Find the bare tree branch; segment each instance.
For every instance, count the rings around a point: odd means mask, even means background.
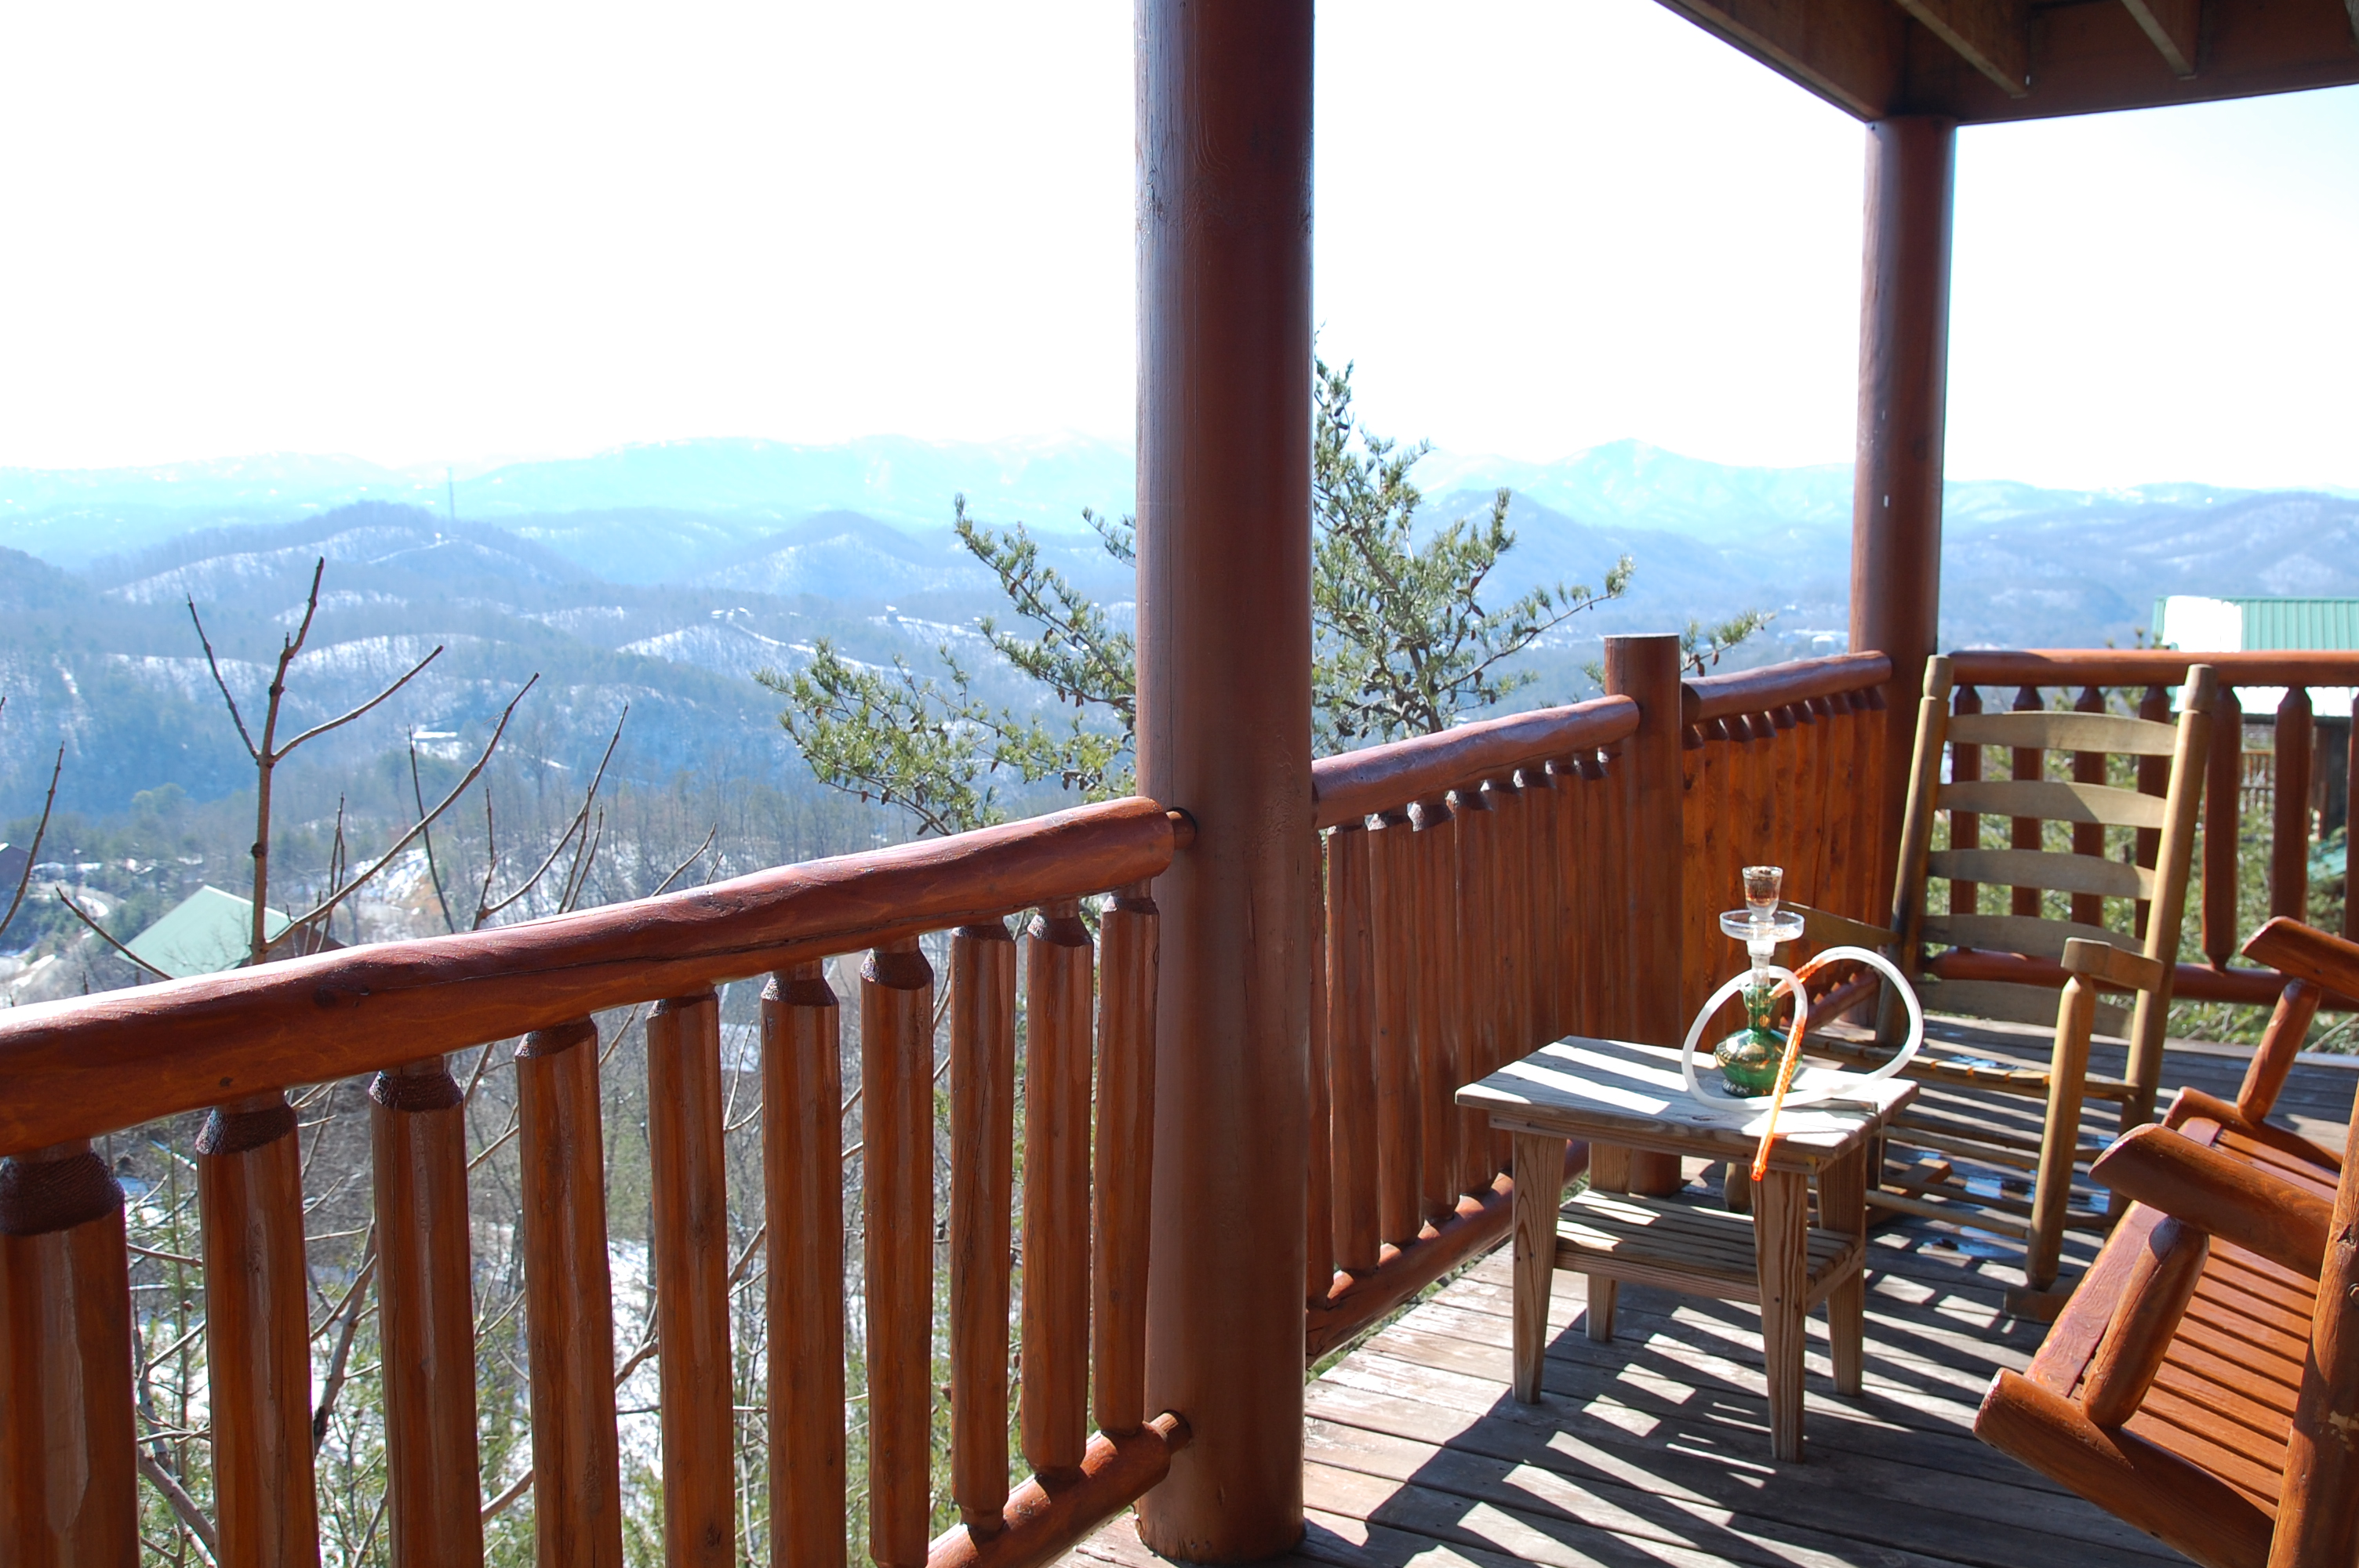
[[[393,696],[434,661],[445,649],[439,643],[431,652],[392,684],[364,703],[341,715],[299,734],[272,753],[273,762],[282,760],[306,742],[363,717]]]
[[[321,903],[289,924],[289,930],[321,919],[384,870],[438,817],[460,798],[483,773],[496,748],[516,708],[538,679],[537,672],[509,702],[476,762],[440,804],[366,869]]]
[[[455,924],[451,917],[440,872],[430,831],[421,835],[431,882],[437,896],[438,903],[448,931],[455,933]],[[408,734],[408,753],[413,783],[413,798],[420,818],[424,818],[426,810],[422,796],[422,784],[419,764],[415,728]],[[5,922],[0,922],[0,928],[5,928]]]
[[[50,822],[66,747],[61,742],[40,817],[27,857],[26,865],[5,915],[0,915],[0,931],[4,931],[18,912],[26,897],[31,874]],[[5,698],[0,698],[0,709],[5,709]]]
[[[62,885],[53,884],[53,893],[85,926],[103,941],[119,955],[136,966],[163,979],[175,978],[138,957],[101,926],[69,896]]]
[[[136,1449],[138,1471],[161,1495],[183,1525],[201,1544],[208,1557],[215,1562],[219,1561],[219,1542],[213,1525],[176,1477],[164,1468],[145,1447]]]
[[[254,760],[259,762],[262,754],[248,730],[235,699],[227,686],[191,595],[186,602],[212,672],[243,741]]]
[[[315,1454],[323,1444],[333,1408],[346,1381],[349,1356],[360,1323],[365,1313],[361,1299],[377,1262],[376,1232],[373,1220],[355,1280],[330,1321],[341,1314],[343,1322],[322,1383],[321,1402],[312,1417],[311,1426]]]
[[[711,828],[702,843],[687,858],[679,864],[658,886],[649,896],[662,894],[712,846],[717,837],[718,826],[716,822]],[[5,921],[0,921],[0,926],[5,926]]]
[[[489,892],[499,863],[499,855],[496,849],[492,794],[486,785],[484,798],[486,824],[486,860],[483,885],[479,891],[476,912],[470,929],[481,929],[491,912],[488,904]]]
[[[476,925],[479,929],[484,920],[501,913],[528,893],[543,878],[575,836],[586,828],[603,775],[616,746],[629,710],[625,704],[584,796],[581,808],[538,868],[516,890],[495,904],[480,905]]]

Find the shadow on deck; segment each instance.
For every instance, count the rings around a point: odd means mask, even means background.
[[[2179,1563],[2184,1559],[1977,1442],[1973,1412],[1995,1368],[2027,1367],[2046,1328],[2001,1314],[2003,1292],[2021,1280],[2018,1248],[1923,1219],[1877,1228],[1869,1257],[1866,1393],[1853,1400],[1833,1392],[1822,1314],[1811,1319],[1805,1465],[1770,1461],[1758,1319],[1752,1308],[1623,1286],[1615,1344],[1593,1346],[1582,1330],[1582,1279],[1557,1273],[1544,1404],[1523,1407],[1509,1397],[1509,1273],[1497,1252],[1357,1348],[1307,1389],[1306,1537],[1288,1562],[1389,1568],[1401,1564],[1723,1564],[2018,1568]],[[2302,1064],[2280,1098],[2277,1121],[2338,1147],[2359,1077],[2357,1063]],[[2163,1080],[2234,1097],[2242,1054],[2172,1048]],[[1155,1563],[1126,1517],[1107,1527],[1067,1559],[1140,1568]],[[1975,1054],[2045,1054],[2033,1034],[1940,1029]],[[2097,1238],[2075,1234],[2067,1243],[2067,1271],[2086,1268]]]

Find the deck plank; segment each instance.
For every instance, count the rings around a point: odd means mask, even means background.
[[[1518,1405],[1507,1392],[1511,1291],[1507,1260],[1495,1251],[1373,1334],[1306,1389],[1306,1531],[1286,1568],[2052,1568],[2055,1563],[2153,1568],[2185,1559],[1976,1441],[1971,1421],[1994,1371],[2027,1366],[2046,1329],[2002,1313],[2005,1292],[2023,1281],[2018,1247],[1933,1221],[1908,1219],[1877,1227],[1869,1237],[1866,1388],[1857,1399],[1835,1394],[1823,1314],[1813,1314],[1807,1350],[1806,1464],[1771,1461],[1758,1315],[1751,1307],[1624,1285],[1612,1344],[1586,1339],[1584,1281],[1570,1272],[1554,1276],[1541,1404]],[[2287,1085],[2275,1121],[2317,1140],[2341,1139],[2359,1069],[2304,1064]],[[2169,1050],[2163,1080],[2232,1098],[2245,1068],[2237,1054]],[[1159,1568],[1126,1515],[1074,1550],[1073,1568]],[[1944,1051],[2044,1062],[2038,1031],[1969,1030],[1944,1023]],[[2212,1316],[2263,1305],[2273,1283],[2258,1275],[2245,1281],[2263,1296],[2213,1291],[2201,1309]],[[2067,1275],[2087,1267],[2100,1238],[2074,1234],[2066,1242]],[[2109,1140],[2113,1108],[2097,1107],[2083,1123],[2084,1137]],[[2009,1128],[2037,1132],[2038,1107],[1998,1112]],[[1919,1103],[1936,1119],[1970,1113],[1930,1090]],[[2098,1045],[2095,1070],[2118,1071],[2119,1046]],[[2246,1336],[2278,1333],[2274,1321],[2240,1324]],[[2267,1403],[2277,1391],[2240,1389],[2241,1399]],[[2206,1360],[2194,1370],[2215,1380],[2227,1375]],[[1701,1170],[1690,1197],[1711,1201]]]

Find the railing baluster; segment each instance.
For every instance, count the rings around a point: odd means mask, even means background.
[[[1621,892],[1631,886],[1628,834],[1634,818],[1631,769],[1618,741],[1599,752],[1603,773],[1597,796],[1599,844],[1597,867],[1601,950],[1601,1015],[1595,1035],[1626,1037],[1630,1030],[1635,957],[1632,927]]]
[[[2346,725],[2345,810],[2345,867],[2343,933],[2346,937],[2359,937],[2359,712],[2355,712]]]
[[[1489,1074],[1499,1064],[1501,1046],[1492,961],[1496,903],[1493,848],[1498,816],[1483,790],[1469,787],[1453,793],[1452,813],[1456,861],[1453,892],[1456,930],[1451,948],[1457,974],[1461,1041],[1467,1054],[1460,1068],[1472,1078]],[[1480,1112],[1462,1109],[1460,1115],[1460,1162],[1456,1183],[1463,1192],[1485,1187],[1498,1169],[1487,1119]]]
[[[2136,787],[2140,793],[2158,799],[2167,796],[2171,759],[2165,756],[2140,756],[2136,763]],[[2168,689],[2159,684],[2147,687],[2138,707],[2137,717],[2149,722],[2167,723],[2172,720]],[[2151,870],[2157,865],[2162,831],[2158,828],[2136,828],[2134,852],[2136,864]],[[2141,900],[2136,903],[2134,933],[2142,943],[2146,935],[2150,901]],[[2215,731],[2214,746],[2221,744]]]
[[[646,1026],[653,1262],[660,1386],[663,1523],[667,1568],[717,1568],[736,1561],[733,1368],[729,1302],[730,1238],[724,1156],[724,1105],[719,998],[709,991],[662,1001],[652,1010]]]
[[[128,1270],[123,1193],[86,1140],[78,1140],[23,1153],[0,1163],[0,1560],[12,1564],[130,1564],[139,1556]]]
[[[1374,848],[1369,831],[1356,822],[1334,827],[1327,838],[1329,1053],[1335,1263],[1339,1270],[1357,1274],[1375,1270],[1380,1255],[1378,1094],[1374,1050],[1374,961],[1370,882]]]
[[[2036,817],[2011,817],[2009,844],[2013,849],[2037,850],[2042,848],[2043,821]],[[2043,778],[2044,752],[2037,748],[2015,748],[2011,750],[2010,778],[2018,780]],[[2042,891],[2037,888],[2016,887],[2011,890],[2010,908],[2014,915],[2037,917],[2041,914]],[[2045,706],[2039,688],[2026,685],[2018,689],[2013,707],[2014,711],[2038,711]]]
[[[1807,901],[1826,909],[1852,914],[1847,899],[1846,818],[1855,783],[1848,772],[1852,729],[1846,695],[1814,697],[1807,704],[1812,731],[1813,761],[1807,805],[1811,883],[1818,896]]]
[[[1596,1038],[1605,1033],[1609,1000],[1606,979],[1611,960],[1606,949],[1605,888],[1603,839],[1607,812],[1605,771],[1596,752],[1585,752],[1575,756],[1574,766],[1579,777],[1575,889],[1578,897],[1579,985],[1578,1027],[1582,1033]],[[1470,1119],[1482,1114],[1470,1109]]]
[[[1495,927],[1495,966],[1492,981],[1500,1001],[1503,1060],[1516,1059],[1535,1048],[1534,1028],[1529,1008],[1528,906],[1527,886],[1529,876],[1528,797],[1509,771],[1486,782],[1495,815],[1493,854],[1501,921]]]
[[[1681,759],[1683,792],[1681,873],[1684,885],[1682,905],[1689,929],[1682,935],[1679,996],[1683,1012],[1690,1015],[1709,992],[1711,967],[1719,956],[1716,930],[1704,913],[1720,907],[1712,902],[1716,893],[1724,899],[1726,886],[1718,863],[1726,831],[1712,803],[1719,772],[1712,733],[1719,728],[1716,720],[1705,727],[1689,726],[1683,730]]]
[[[1016,944],[1004,921],[992,920],[960,928],[951,941],[951,1127],[950,1263],[952,1493],[963,1523],[978,1537],[1001,1529],[1008,1493],[1009,1325],[1015,1108]]]
[[[370,1087],[387,1473],[386,1523],[393,1561],[403,1568],[482,1563],[484,1552],[478,1454],[464,1122],[462,1092],[440,1055],[377,1074]]]
[[[1983,779],[1985,749],[1978,744],[1952,748],[1949,761],[1952,782],[1973,782]],[[1973,850],[1982,845],[1982,820],[1979,813],[1953,812],[1949,816],[1950,848]],[[1976,882],[1952,879],[1950,889],[1950,909],[1951,914],[1974,914],[1978,910],[1980,888]],[[1962,683],[1953,689],[1952,714],[1959,716],[1978,714],[1984,710],[1979,689]]]
[[[1804,740],[1798,714],[1792,705],[1781,705],[1770,711],[1771,736],[1769,745],[1774,781],[1770,800],[1767,831],[1763,842],[1773,862],[1787,867],[1790,885],[1797,885],[1796,899],[1807,902],[1799,884],[1802,881],[1801,856],[1798,850]]]
[[[1417,929],[1415,938],[1418,1062],[1419,1085],[1420,1196],[1424,1217],[1437,1225],[1454,1214],[1457,1197],[1459,1112],[1453,1099],[1462,1071],[1455,1044],[1460,1027],[1455,944],[1450,928],[1455,896],[1455,823],[1445,797],[1417,803],[1411,842],[1415,859]]]
[[[1159,945],[1159,912],[1146,883],[1123,888],[1101,916],[1097,1114],[1094,1162],[1095,1212],[1094,1372],[1093,1405],[1100,1430],[1119,1439],[1145,1425],[1147,1251],[1154,1147],[1156,1020]]]
[[[1310,927],[1310,980],[1308,1076],[1308,1150],[1309,1179],[1305,1212],[1305,1300],[1310,1306],[1323,1302],[1333,1289],[1335,1203],[1330,1076],[1329,947],[1323,836],[1314,834],[1314,854],[1309,858],[1310,893],[1305,918]],[[1111,983],[1101,924],[1101,1123],[1105,1119],[1103,1067],[1106,1008],[1103,989]],[[1110,1240],[1103,1218],[1104,1198],[1100,1195],[1097,1207],[1101,1217],[1093,1240],[1101,1256],[1096,1273],[1103,1285],[1105,1269],[1103,1251]],[[1106,1173],[1102,1160],[1096,1168],[1100,1195]]]
[[[1384,812],[1369,838],[1375,961],[1375,1048],[1376,1076],[1380,1233],[1384,1240],[1403,1246],[1415,1239],[1421,1225],[1419,1111],[1420,1103],[1416,1039],[1416,946],[1419,931],[1412,825],[1405,809]]]
[[[301,1159],[294,1114],[283,1093],[275,1091],[213,1110],[195,1143],[205,1270],[207,1369],[214,1471],[215,1524],[223,1562],[244,1564],[315,1564],[320,1561],[314,1478],[308,1282],[305,1265]]]
[[[881,1568],[922,1568],[929,1540],[933,1212],[932,971],[914,938],[872,950],[862,970],[860,989],[867,1399],[867,1461],[871,1558]]]
[[[1549,968],[1554,978],[1554,1013],[1558,1035],[1579,1033],[1579,977],[1575,955],[1580,937],[1576,859],[1579,842],[1579,777],[1571,757],[1560,757],[1546,763],[1552,783],[1553,839],[1547,876],[1552,892],[1554,930]],[[1455,1054],[1462,1067],[1468,1061],[1462,1039],[1462,1001],[1451,1025],[1456,1033]],[[1444,908],[1455,912],[1455,857],[1451,870],[1451,892]]]
[[[2201,909],[2201,947],[2212,967],[2224,969],[2238,946],[2238,891],[2243,730],[2243,711],[2238,692],[2223,685],[2219,690],[2207,763],[2203,808],[2203,889]]]
[[[1871,811],[1863,833],[1866,848],[1863,869],[1870,898],[1863,906],[1864,916],[1881,924],[1888,921],[1892,908],[1898,825],[1897,815]],[[1888,783],[1892,762],[1887,740],[1892,718],[1882,685],[1867,688],[1863,694],[1866,701],[1858,773],[1863,784],[1858,798],[1881,802],[1897,798]],[[1909,696],[1912,709],[1916,703],[1915,693]]]
[[[1837,887],[1832,876],[1831,824],[1845,806],[1848,781],[1838,781],[1833,763],[1840,739],[1832,699],[1819,696],[1798,707],[1798,717],[1808,738],[1805,757],[1806,773],[1801,794],[1802,830],[1801,860],[1808,896],[1803,902],[1832,909]]]
[[[2308,871],[2310,832],[2310,795],[2314,730],[2312,703],[2306,687],[2289,686],[2276,715],[2270,890],[2271,914],[2308,920]]]
[[[1087,1435],[1092,1028],[1093,994],[1090,937],[1072,899],[1042,905],[1030,931],[1026,957],[1027,1016],[1021,1428],[1024,1454],[1036,1475],[1055,1481],[1079,1473]]]
[[[2072,754],[2071,772],[2075,783],[2104,785],[2107,778],[2107,756],[2102,752],[2077,752]],[[2075,823],[2071,829],[2072,853],[2104,858],[2105,828],[2102,824]],[[2096,894],[2076,893],[2070,897],[2071,919],[2092,925],[2104,925],[2104,900]],[[2103,714],[2106,709],[2104,692],[2098,686],[2085,686],[2075,705],[2077,711]]]
[[[808,961],[774,975],[762,998],[763,1145],[766,1199],[770,1525],[770,1562],[778,1568],[841,1568],[845,1561],[845,1405],[842,1122],[840,1006],[821,964]]]
[[[1543,763],[1531,762],[1518,770],[1526,803],[1527,863],[1525,872],[1530,935],[1526,946],[1529,961],[1532,1045],[1560,1038],[1568,1029],[1560,1020],[1556,995],[1561,952],[1556,882],[1558,799],[1552,780]],[[1447,1087],[1451,1096],[1458,1085],[1455,1079]]]
[[[528,1034],[516,1049],[532,1452],[536,1552],[539,1563],[622,1563],[619,1459],[614,1381],[613,1297],[608,1260],[596,1027],[587,1019]]]

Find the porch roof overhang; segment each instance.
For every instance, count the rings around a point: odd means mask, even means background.
[[[1927,115],[1973,124],[2053,117],[2233,98],[2359,82],[2359,0],[1661,0],[1671,9],[1829,102],[1864,120]]]

